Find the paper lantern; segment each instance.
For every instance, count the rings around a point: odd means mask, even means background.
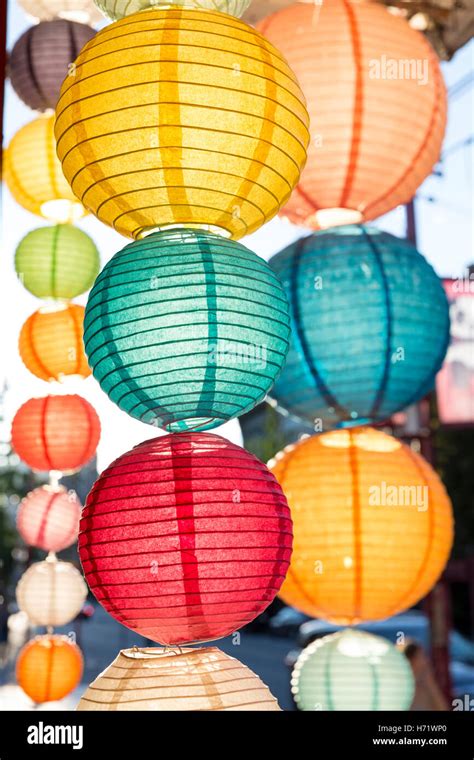
[[[236,238],[254,231],[276,214],[289,197],[304,164],[308,139],[308,118],[299,84],[279,52],[254,29],[231,16],[209,11],[170,8],[137,13],[102,29],[76,59],[76,76],[65,79],[56,111],[57,150],[67,179],[78,198],[102,221],[126,236],[138,238],[152,231],[177,225],[206,228]]]
[[[276,700],[260,678],[247,667],[215,647],[193,649],[189,648],[173,650],[159,648],[122,650],[111,664],[90,685],[77,706],[77,711],[234,711],[239,710],[262,711],[276,711],[280,709]]]
[[[81,468],[94,456],[100,437],[100,422],[95,410],[86,400],[77,395],[50,395],[43,397],[29,399],[17,412],[12,423],[12,446],[17,455],[32,469],[40,471],[55,470],[63,472],[73,472]]]
[[[41,299],[72,299],[88,290],[92,285],[100,269],[99,253],[92,239],[79,228],[66,224],[41,227],[30,232],[20,241],[15,254],[15,269],[22,283],[29,292]]]
[[[47,626],[60,626],[65,625],[72,621],[81,610],[87,595],[87,588],[80,573],[71,563],[60,561],[55,558],[49,558],[44,561],[32,564],[21,577],[17,585],[16,592],[17,602],[20,610],[26,613],[32,625]]]
[[[94,4],[94,0],[18,0],[19,4],[28,15],[34,19],[42,21],[46,21],[58,18],[66,19],[86,24],[90,23],[94,24],[102,20],[102,16]]]
[[[40,308],[27,319],[21,330],[19,340],[19,351],[22,361],[30,372],[45,381],[56,380],[61,380],[68,376],[79,376],[84,378],[90,375],[90,371],[84,351],[82,337],[84,318],[84,307],[74,304],[65,304],[52,308],[47,307]]]
[[[85,576],[91,590],[107,611],[123,625],[160,644],[181,644],[224,637],[252,620],[268,606],[278,592],[289,563],[292,536],[290,516],[286,500],[278,484],[265,466],[251,454],[227,440],[209,433],[176,433],[146,441],[120,457],[100,475],[88,496],[80,522],[79,551]]]
[[[207,232],[181,229],[155,233],[127,246],[113,257],[99,276],[89,296],[84,325],[84,342],[90,365],[102,388],[119,407],[134,417],[169,430],[204,429],[214,427],[252,408],[263,399],[282,368],[288,348],[290,334],[287,302],[280,283],[264,261],[241,244]]]
[[[19,685],[34,702],[39,703],[59,700],[66,696],[79,684],[83,669],[83,659],[79,647],[66,636],[54,635],[40,635],[31,640],[23,647],[18,656],[16,668],[16,676]]]
[[[25,104],[34,110],[43,111],[55,108],[59,96],[61,85],[65,77],[71,74],[70,67],[81,49],[95,34],[95,30],[86,25],[63,19],[54,19],[31,27],[21,35],[12,49],[9,60],[9,71],[11,84],[16,93]]]
[[[408,710],[413,698],[415,685],[412,670],[405,656],[388,640],[362,631],[348,629],[316,640],[303,650],[296,663],[292,677],[292,691],[298,708],[305,711],[323,710],[336,711],[340,710],[359,711],[399,711]]]
[[[421,398],[433,388],[435,376],[442,364],[449,342],[449,307],[443,285],[432,268],[410,243],[375,228],[344,226],[325,232],[316,233],[289,246],[271,259],[270,265],[281,281],[290,303],[292,342],[285,368],[270,394],[280,406],[295,416],[309,421],[322,420],[325,429],[354,421],[383,420]]]
[[[5,152],[4,177],[7,186],[15,201],[25,209],[44,218],[57,222],[72,222],[84,215],[85,210],[72,192],[62,172],[61,166],[55,154],[54,117],[44,115],[30,122],[18,130],[10,142]]]
[[[371,220],[410,200],[438,160],[446,124],[446,93],[437,57],[424,36],[411,28],[403,18],[389,13],[383,4],[358,0],[324,0],[323,4],[296,3],[262,20],[257,27],[283,54],[296,74],[307,100],[311,123],[312,137],[306,168],[296,189],[283,212],[293,222],[315,228]]]
[[[195,9],[217,11],[239,17],[243,14],[250,4],[252,0],[95,0],[96,5],[103,13],[107,17],[114,21],[130,15],[142,10],[146,10],[152,8],[166,8],[173,6]]]
[[[331,432],[308,438],[288,447],[269,464],[288,499],[293,520],[294,547],[290,569],[281,590],[281,599],[308,615],[325,619],[342,625],[390,617],[412,606],[428,593],[442,572],[450,553],[453,535],[453,520],[450,500],[438,476],[425,460],[406,445],[380,431],[363,427]]]
[[[17,516],[17,529],[24,542],[28,545],[36,547],[48,552],[58,552],[73,544],[77,539],[81,509],[81,505],[77,496],[74,491],[67,491],[64,487],[44,485],[33,490],[21,501]]]

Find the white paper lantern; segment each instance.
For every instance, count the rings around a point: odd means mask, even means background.
[[[55,18],[62,18],[86,24],[95,24],[104,19],[92,0],[18,0],[18,2],[28,16],[39,21],[51,20]]]
[[[59,561],[55,558],[49,558],[44,561],[32,564],[21,577],[17,585],[16,594],[19,608],[28,615],[30,621],[33,625],[48,626],[62,626],[74,619],[81,610],[87,595],[87,587],[80,572],[70,563]]]
[[[199,648],[159,648],[122,650],[108,668],[93,681],[78,704],[77,710],[84,711],[274,711],[280,710],[277,701],[257,675],[237,660],[214,647]]]

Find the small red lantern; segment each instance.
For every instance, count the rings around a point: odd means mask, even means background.
[[[181,644],[224,637],[251,621],[267,607],[278,592],[288,568],[291,553],[292,527],[287,501],[280,487],[265,465],[245,450],[218,436],[208,433],[177,433],[145,441],[120,457],[98,478],[87,499],[80,524],[79,551],[86,580],[97,599],[115,619],[138,633],[162,644]]]
[[[64,487],[44,485],[33,490],[21,501],[17,517],[17,525],[18,531],[27,545],[36,547],[48,552],[58,552],[69,546],[76,541],[78,532],[81,509],[80,501],[74,491],[67,491]]]
[[[12,424],[12,447],[20,458],[34,470],[42,471],[55,470],[63,472],[72,472],[81,468],[94,456],[100,437],[100,422],[95,410],[86,400],[77,395],[50,395],[43,397],[30,399],[17,411]]]

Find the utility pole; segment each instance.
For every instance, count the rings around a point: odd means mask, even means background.
[[[430,655],[435,677],[449,705],[452,705],[452,685],[449,667],[449,636],[452,625],[449,583],[441,579],[430,592],[424,600],[424,610],[429,619],[430,629]],[[431,424],[430,397],[426,396],[418,404],[418,412],[420,431],[420,450],[425,459],[433,466],[435,465],[435,452]],[[406,237],[415,247],[417,244],[415,199],[413,198],[406,206]]]

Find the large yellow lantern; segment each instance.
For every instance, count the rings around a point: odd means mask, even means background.
[[[64,177],[60,163],[55,154],[54,117],[49,115],[39,117],[22,127],[13,137],[5,152],[4,179],[15,201],[25,209],[46,219],[58,222],[71,222],[83,216],[86,211],[74,195]]]
[[[453,524],[451,503],[442,483],[430,465],[418,454],[398,440],[372,428],[360,427],[334,431],[304,439],[284,450],[269,465],[284,491],[289,503],[293,520],[294,544],[290,567],[280,593],[284,601],[309,615],[344,624],[387,618],[415,604],[432,588],[445,566],[452,545]]]
[[[210,11],[172,8],[135,13],[101,30],[83,49],[76,61],[75,75],[65,78],[56,111],[57,150],[65,175],[78,199],[103,222],[134,239],[156,230],[177,226],[200,227],[235,238],[251,233],[276,214],[288,199],[304,165],[308,140],[308,117],[300,87],[283,57],[260,33],[234,17]]]

